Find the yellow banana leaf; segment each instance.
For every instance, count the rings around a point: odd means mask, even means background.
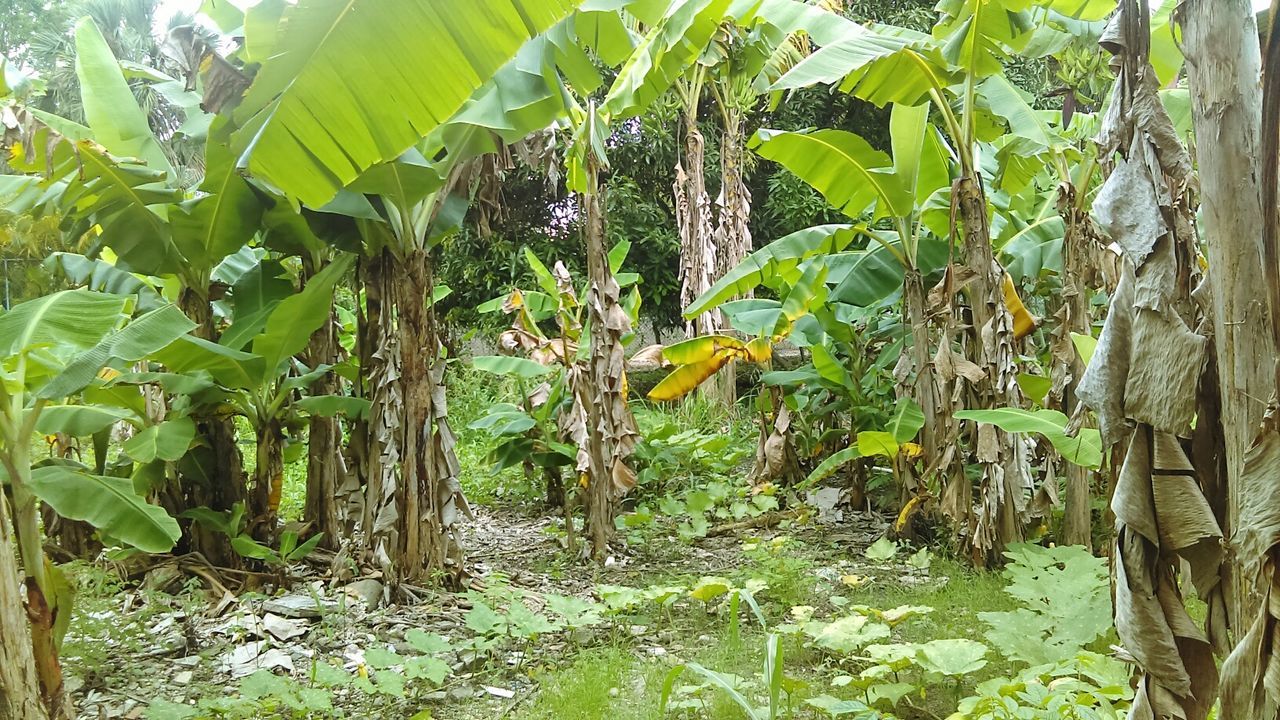
[[[1018,295],[1012,277],[1006,273],[1003,279],[1003,293],[1005,306],[1012,316],[1014,321],[1015,340],[1019,340],[1030,334],[1038,325],[1040,321],[1028,311]]]
[[[652,401],[665,401],[674,400],[690,393],[724,366],[739,350],[735,348],[722,348],[709,358],[680,366],[661,381],[646,396]]]
[[[670,345],[663,350],[663,357],[669,362],[676,365],[688,365],[705,361],[715,356],[724,349],[741,350],[746,349],[746,344],[734,337],[726,335],[704,335]]]
[[[767,362],[771,359],[773,346],[771,340],[766,337],[759,337],[748,342],[745,351],[746,358],[752,362],[760,364]]]

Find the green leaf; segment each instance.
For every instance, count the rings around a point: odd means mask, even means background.
[[[879,455],[891,459],[895,458],[898,454],[900,446],[893,433],[880,431],[862,431],[857,434],[857,445],[860,449],[862,454],[867,457]]]
[[[68,396],[90,384],[102,367],[115,363],[133,363],[144,359],[188,333],[196,325],[174,305],[166,305],[144,314],[103,338],[93,347],[75,356],[39,393],[42,398],[53,399]]]
[[[898,548],[897,544],[889,539],[887,536],[882,536],[864,551],[864,555],[870,560],[878,562],[882,562],[890,560],[896,555]]]
[[[640,114],[670,88],[694,63],[720,27],[729,6],[729,0],[674,0],[662,19],[651,28],[620,70],[603,103],[603,109],[614,118]]]
[[[149,463],[155,460],[176,461],[185,454],[194,438],[195,432],[195,423],[188,417],[180,417],[145,428],[124,443],[122,450],[135,461],[141,463]]]
[[[1071,337],[1074,346],[1083,363],[1087,366],[1091,360],[1095,351],[1098,340],[1091,335],[1083,334],[1072,332]]]
[[[199,268],[211,268],[245,245],[261,228],[264,206],[258,195],[236,170],[234,157],[225,145],[211,138],[206,144],[206,168],[200,196],[183,203],[168,213],[175,244],[187,263]]]
[[[1052,386],[1052,380],[1042,375],[1035,375],[1027,373],[1020,373],[1017,377],[1017,383],[1027,397],[1038,404],[1043,405],[1048,393]]]
[[[877,716],[872,708],[863,702],[856,700],[845,700],[824,694],[813,698],[805,699],[807,704],[820,710],[830,717],[838,717],[846,715],[859,714],[869,718]]]
[[[336,395],[307,396],[294,402],[293,406],[300,411],[308,414],[313,417],[333,417],[341,415],[353,420],[357,420],[366,417],[371,405],[370,401],[364,398]]]
[[[912,212],[914,200],[901,179],[893,173],[893,164],[888,155],[875,149],[860,136],[843,130],[827,129],[792,132],[760,129],[752,139],[750,145],[761,156],[779,163],[822,194],[833,207],[856,220],[874,204],[877,216],[904,217]]]
[[[61,273],[71,285],[84,287],[90,290],[115,295],[135,295],[137,299],[137,307],[141,310],[151,310],[166,304],[154,287],[132,273],[120,269],[102,259],[91,259],[79,254],[63,252],[55,252],[45,260],[44,267]]]
[[[822,626],[813,636],[815,644],[822,648],[843,654],[853,653],[873,642],[890,636],[890,629],[888,625],[871,622],[866,615],[851,615]]]
[[[734,587],[730,581],[721,577],[708,576],[700,578],[690,591],[691,596],[705,603],[728,593]]]
[[[80,84],[82,105],[87,124],[93,131],[95,140],[115,156],[139,158],[155,169],[164,171],[172,178],[174,173],[165,153],[153,134],[144,113],[138,104],[121,71],[119,64],[98,27],[90,17],[84,17],[77,23],[75,31],[75,71]]]
[[[191,373],[206,370],[220,385],[235,389],[246,389],[260,387],[263,377],[263,359],[259,356],[234,350],[193,336],[184,336],[154,354],[154,358],[176,373]]]
[[[437,0],[407,5],[376,0],[306,0],[286,6],[279,26],[246,24],[248,47],[270,46],[270,52],[234,115],[240,129],[233,138],[242,166],[310,206],[321,206],[368,168],[397,157],[447,120],[529,40],[566,17],[578,3],[573,0],[494,0],[480,4]],[[334,82],[351,73],[353,58],[359,58],[359,82]]]
[[[109,428],[117,422],[133,416],[130,411],[119,408],[84,405],[54,405],[45,407],[41,412],[36,423],[37,432],[48,435],[52,435],[61,432],[73,437],[85,437]]]
[[[550,367],[529,359],[513,356],[478,356],[473,358],[472,363],[476,369],[496,375],[503,376],[513,376],[528,380],[546,375],[554,371],[554,368]]]
[[[132,484],[128,479],[93,475],[59,464],[32,469],[28,488],[62,517],[88,522],[109,536],[149,553],[161,553],[170,550],[181,535],[178,523],[160,507],[150,504],[143,498],[135,494]]]
[[[847,370],[825,345],[815,345],[810,348],[814,367],[822,378],[833,384],[843,388],[847,391],[852,392],[856,390],[856,385]]]
[[[925,424],[925,418],[922,409],[911,397],[903,397],[896,403],[895,412],[888,425],[888,431],[899,444],[913,440]]]
[[[966,410],[955,413],[957,419],[994,424],[1007,432],[1035,432],[1047,438],[1063,457],[1073,463],[1087,467],[1099,467],[1102,459],[1101,439],[1098,430],[1082,427],[1076,437],[1069,437],[1065,430],[1069,419],[1061,412],[1045,409],[1031,411],[1015,408],[999,408],[990,410]]]
[[[764,720],[750,701],[736,687],[740,681],[736,677],[710,670],[697,663],[691,662],[683,666],[676,666],[692,671],[706,680],[714,687],[722,692],[734,702],[746,715],[751,720]],[[664,686],[664,698],[669,694]],[[668,681],[674,681],[669,674]],[[674,668],[672,673],[677,672]]]
[[[819,84],[840,83],[840,89],[881,106],[891,102],[916,106],[929,97],[931,91],[941,91],[955,80],[938,50],[937,42],[926,34],[895,27],[877,26],[874,30],[848,36],[814,52],[793,67],[771,86],[770,90],[789,90]]]
[[[853,445],[830,455],[809,474],[803,484],[807,488],[828,477],[845,464],[863,456],[857,445]]]
[[[96,346],[124,320],[128,298],[86,290],[69,290],[55,293],[16,305],[0,315],[0,356],[10,357],[37,345],[45,345],[83,350]]]
[[[300,292],[281,301],[270,314],[261,334],[253,338],[252,351],[264,359],[262,382],[269,381],[281,372],[292,356],[304,350],[310,342],[311,335],[330,318],[334,287],[345,275],[353,263],[354,255],[344,255],[332,261],[322,270],[311,278]]]
[[[839,252],[849,245],[857,236],[853,226],[836,224],[811,227],[785,236],[754,252],[723,276],[706,292],[684,309],[684,317],[693,318],[725,301],[749,291],[761,285],[770,285],[795,268],[804,260],[816,255]]]
[[[919,646],[918,650],[917,661],[924,669],[951,677],[958,677],[978,671],[987,665],[985,658],[988,648],[984,644],[965,639],[943,639],[930,641]]]
[[[1003,74],[996,74],[981,83],[979,87],[979,103],[1006,122],[1012,136],[1022,137],[1046,148],[1057,146],[1061,141],[1040,112],[1032,108],[1021,90],[1013,85]]]

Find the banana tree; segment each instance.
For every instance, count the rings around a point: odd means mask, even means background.
[[[91,523],[105,536],[148,552],[163,552],[171,548],[179,536],[177,521],[136,493],[130,480],[101,476],[58,462],[33,467],[31,445],[35,432],[86,435],[115,423],[122,414],[109,408],[85,404],[62,404],[91,383],[103,367],[121,368],[146,357],[196,327],[173,305],[162,306],[132,320],[133,298],[83,290],[65,291],[21,304],[0,315],[0,348],[3,352],[3,385],[0,389],[0,454],[7,487],[5,512],[0,512],[0,556],[12,559],[15,542],[25,578],[25,604],[7,586],[0,614],[18,613],[25,606],[29,627],[5,638],[5,653],[21,664],[14,671],[23,675],[32,667],[39,684],[40,707],[18,700],[35,717],[71,717],[64,693],[58,649],[71,617],[70,586],[60,570],[45,558],[38,513],[40,501],[48,504],[61,516]],[[3,688],[5,696],[23,697],[23,687]],[[8,672],[0,678],[10,683]],[[15,623],[5,620],[7,630]]]
[[[110,248],[120,270],[171,278],[179,307],[197,324],[196,334],[210,342],[217,340],[218,328],[213,303],[237,276],[236,264],[223,261],[241,250],[258,229],[264,205],[260,194],[236,172],[235,160],[226,144],[227,125],[215,125],[206,146],[204,179],[194,191],[184,189],[164,155],[104,38],[90,19],[85,18],[76,26],[77,63],[87,122],[84,126],[29,108],[31,133],[19,143],[15,167],[43,176],[38,208],[63,217],[66,231],[73,238],[87,233],[94,238],[93,255]],[[192,478],[170,489],[166,503],[174,513],[199,505],[224,510],[244,498],[244,475],[234,428],[228,418],[202,417],[197,420],[203,442],[214,451],[202,475],[213,482]],[[235,557],[222,539],[196,531],[190,541],[213,562],[233,562]]]
[[[687,306],[708,290],[714,281],[741,262],[753,247],[749,228],[750,194],[745,184],[745,118],[774,80],[808,50],[811,37],[830,42],[843,33],[860,32],[861,27],[819,6],[776,0],[747,6],[740,2],[726,6],[715,36],[675,87],[685,131],[684,153],[676,165],[675,199],[681,242],[681,304]],[[721,187],[713,205],[705,185],[704,140],[698,122],[704,90],[709,90],[716,103],[722,128],[719,146]],[[724,319],[714,310],[689,319],[685,331],[689,336],[719,332]],[[737,395],[732,361],[718,377],[718,386],[713,394],[731,404]]]
[[[256,433],[256,458],[253,481],[246,505],[255,537],[269,539],[275,535],[282,488],[285,430],[298,408],[322,415],[344,410],[359,415],[364,404],[319,395],[296,403],[294,397],[330,370],[327,366],[308,368],[294,358],[308,348],[313,334],[328,321],[333,288],[351,267],[354,258],[346,256],[333,261],[296,293],[290,281],[276,282],[280,264],[267,260],[245,274],[235,286],[236,307],[232,322],[217,344],[197,337],[184,337],[156,352],[154,357],[174,373],[189,374],[205,373],[215,384],[188,395],[197,411],[212,412],[229,405],[246,418]]]
[[[804,59],[774,85],[774,89],[788,89],[819,83],[838,83],[841,90],[879,105],[914,106],[930,99],[958,169],[950,189],[950,210],[958,220],[965,266],[948,270],[940,306],[953,317],[945,326],[936,367],[955,368],[951,337],[960,336],[965,370],[971,371],[965,386],[974,407],[1018,406],[1021,400],[1014,381],[1015,322],[1008,310],[1006,273],[993,254],[988,193],[982,171],[985,153],[981,120],[991,97],[987,85],[1001,76],[1002,61],[1026,46],[1034,32],[1029,0],[945,0],[938,5],[939,18],[931,36],[886,26],[831,44]],[[1015,504],[999,499],[1024,497],[1032,488],[1025,456],[1009,436],[993,426],[980,426],[973,446],[983,471],[976,511],[971,485],[952,454],[930,456],[950,477],[941,503],[966,537],[975,563],[997,555],[1000,547],[1021,537]],[[952,447],[958,430],[947,407],[957,375],[947,372],[940,377],[933,406],[922,402],[927,416],[940,415],[925,436],[925,445],[936,453]],[[905,289],[909,315],[923,318],[923,286],[912,281]],[[917,370],[924,367],[922,349],[915,349]],[[956,303],[952,294],[963,291],[967,304]],[[897,197],[904,206],[913,199],[908,193]]]

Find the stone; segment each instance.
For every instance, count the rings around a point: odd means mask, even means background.
[[[365,578],[346,585],[343,592],[351,599],[361,602],[368,611],[374,610],[381,605],[383,598],[383,585],[379,580],[372,578]]]
[[[262,619],[262,627],[266,632],[279,641],[286,641],[302,635],[307,632],[309,625],[305,620],[291,620],[268,612]]]
[[[318,601],[315,597],[308,595],[294,594],[264,601],[262,606],[263,612],[272,613],[287,618],[294,618],[317,619],[322,617],[325,612],[337,609],[336,604],[328,601]]]

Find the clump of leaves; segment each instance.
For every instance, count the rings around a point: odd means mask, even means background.
[[[1010,581],[1005,591],[1026,606],[1013,611],[979,613],[979,618],[990,627],[985,636],[1005,658],[1032,666],[1069,660],[1109,630],[1111,623],[1108,571],[1105,562],[1079,546],[1045,547],[1029,544],[1015,544],[1004,553],[1011,561],[1002,574]]]
[[[1014,678],[996,678],[979,684],[975,695],[961,700],[957,712],[948,720],[997,720],[1005,718],[1072,718],[1078,720],[1119,720],[1125,717],[1133,694],[1129,684],[1130,668],[1113,658],[1085,651],[1070,659],[1029,668]]]

